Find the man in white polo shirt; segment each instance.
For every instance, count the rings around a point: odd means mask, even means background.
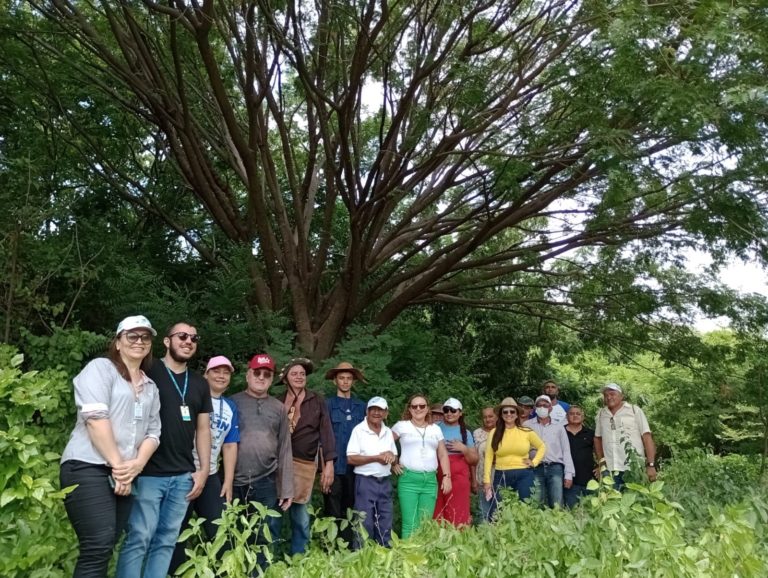
[[[390,480],[391,466],[397,462],[397,450],[392,432],[384,423],[388,413],[388,405],[385,399],[377,396],[370,399],[367,404],[366,418],[352,430],[347,449],[347,463],[355,467],[355,510],[365,513],[363,525],[369,537],[384,546],[389,546],[393,519],[393,505],[392,488]],[[358,537],[355,541],[355,548],[362,547],[361,541]]]

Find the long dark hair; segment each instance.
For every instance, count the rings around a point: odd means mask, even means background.
[[[464,419],[464,415],[463,410],[458,420],[459,425],[462,439],[462,443],[466,444],[467,442],[467,428]]]
[[[503,408],[502,406],[499,410],[496,422],[495,430],[491,442],[492,451],[497,451],[505,432],[506,427],[502,416]],[[520,407],[514,406],[517,411],[517,415],[515,421],[516,426],[524,430],[528,430],[530,429],[522,426],[522,413]],[[503,406],[506,407],[514,407],[512,406]]]
[[[118,372],[126,381],[131,382],[132,380],[127,367],[123,361],[117,348],[117,343],[124,332],[122,332],[114,337],[110,342],[107,354],[108,359],[114,364]],[[146,373],[149,369],[153,360],[150,346],[149,351],[140,364],[140,369]]]

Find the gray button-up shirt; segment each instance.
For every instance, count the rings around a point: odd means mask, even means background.
[[[159,444],[161,425],[159,414],[160,408],[159,394],[155,383],[145,375],[140,393],[135,393],[133,385],[122,377],[113,363],[108,358],[99,358],[90,362],[73,380],[75,400],[77,408],[77,422],[62,455],[61,462],[76,460],[94,464],[108,464],[106,460],[93,445],[87,427],[87,421],[91,419],[109,419],[113,434],[119,453],[123,460],[135,459],[139,447],[146,438],[152,438]]]
[[[564,480],[572,480],[575,474],[575,469],[570,451],[570,446],[564,425],[555,423],[552,421],[545,425],[540,423],[537,418],[526,420],[523,425],[535,431],[546,444],[546,454],[542,463],[558,463],[564,465]]]

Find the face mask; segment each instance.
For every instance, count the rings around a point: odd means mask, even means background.
[[[549,416],[549,408],[543,407],[536,407],[535,410],[537,417],[541,418],[545,418]]]

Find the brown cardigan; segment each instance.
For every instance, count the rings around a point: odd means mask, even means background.
[[[300,418],[291,437],[293,457],[313,462],[318,452],[318,448],[322,445],[323,453],[323,459],[325,463],[334,461],[337,456],[336,446],[330,418],[324,397],[320,394],[306,389],[305,398],[301,405]],[[278,399],[284,403],[288,392],[281,394]]]

